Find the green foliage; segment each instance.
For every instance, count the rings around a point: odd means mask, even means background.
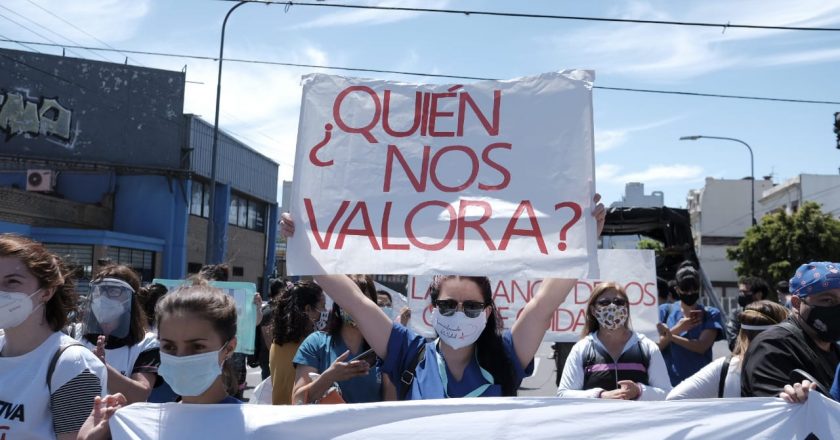
[[[653,250],[657,256],[661,255],[663,249],[663,245],[660,241],[647,238],[642,239],[637,243],[636,248],[642,250]]]
[[[801,264],[813,261],[840,261],[840,222],[829,214],[822,213],[819,205],[814,202],[805,202],[793,216],[782,212],[764,216],[759,224],[750,228],[737,247],[727,249],[727,258],[736,262],[735,270],[738,275],[745,276],[753,275],[763,278],[772,284],[790,278]]]

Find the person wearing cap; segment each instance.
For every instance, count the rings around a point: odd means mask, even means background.
[[[699,275],[696,269],[688,264],[678,270],[676,274],[678,301],[660,306],[660,322],[659,326],[660,334],[664,333],[668,337],[660,337],[660,346],[667,366],[671,384],[675,386],[701,369],[712,361],[712,346],[716,340],[724,339],[724,334],[720,311],[714,307],[705,307],[698,303],[700,286]]]
[[[769,299],[770,287],[764,280],[758,277],[750,276],[739,279],[738,284],[739,294],[737,299],[739,308],[733,310],[727,323],[727,335],[729,350],[734,351],[740,329],[740,315],[746,308],[750,304],[754,302]]]
[[[799,267],[790,282],[792,312],[787,320],[757,336],[746,353],[742,374],[741,395],[745,397],[768,397],[777,396],[784,391],[786,385],[800,381],[802,375],[792,374],[796,369],[806,373],[826,388],[832,384],[840,359],[840,351],[835,343],[840,339],[840,264],[828,262],[812,262]]]

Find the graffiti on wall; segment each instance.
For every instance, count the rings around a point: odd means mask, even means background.
[[[0,94],[0,130],[6,134],[6,141],[17,135],[38,136],[46,136],[54,142],[68,148],[72,148],[75,132],[71,126],[72,112],[59,103],[58,98],[32,98],[21,92],[7,92]]]

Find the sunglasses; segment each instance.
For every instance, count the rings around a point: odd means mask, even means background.
[[[611,299],[606,298],[602,298],[596,301],[597,306],[609,306],[610,304],[614,304],[617,306],[627,306],[627,300],[619,297]]]
[[[461,303],[464,314],[470,318],[475,318],[479,316],[488,305],[483,302],[467,300]],[[445,300],[437,300],[433,301],[434,306],[438,308],[440,314],[444,316],[452,316],[458,309],[459,302],[453,299],[447,299]]]

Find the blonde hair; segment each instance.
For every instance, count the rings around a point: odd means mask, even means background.
[[[783,322],[787,317],[787,309],[780,304],[767,300],[751,302],[739,316],[739,320],[740,324],[760,326],[766,326],[773,325]],[[762,330],[748,330],[741,328],[737,336],[735,347],[732,352],[733,356],[743,356],[746,352],[752,340]]]

